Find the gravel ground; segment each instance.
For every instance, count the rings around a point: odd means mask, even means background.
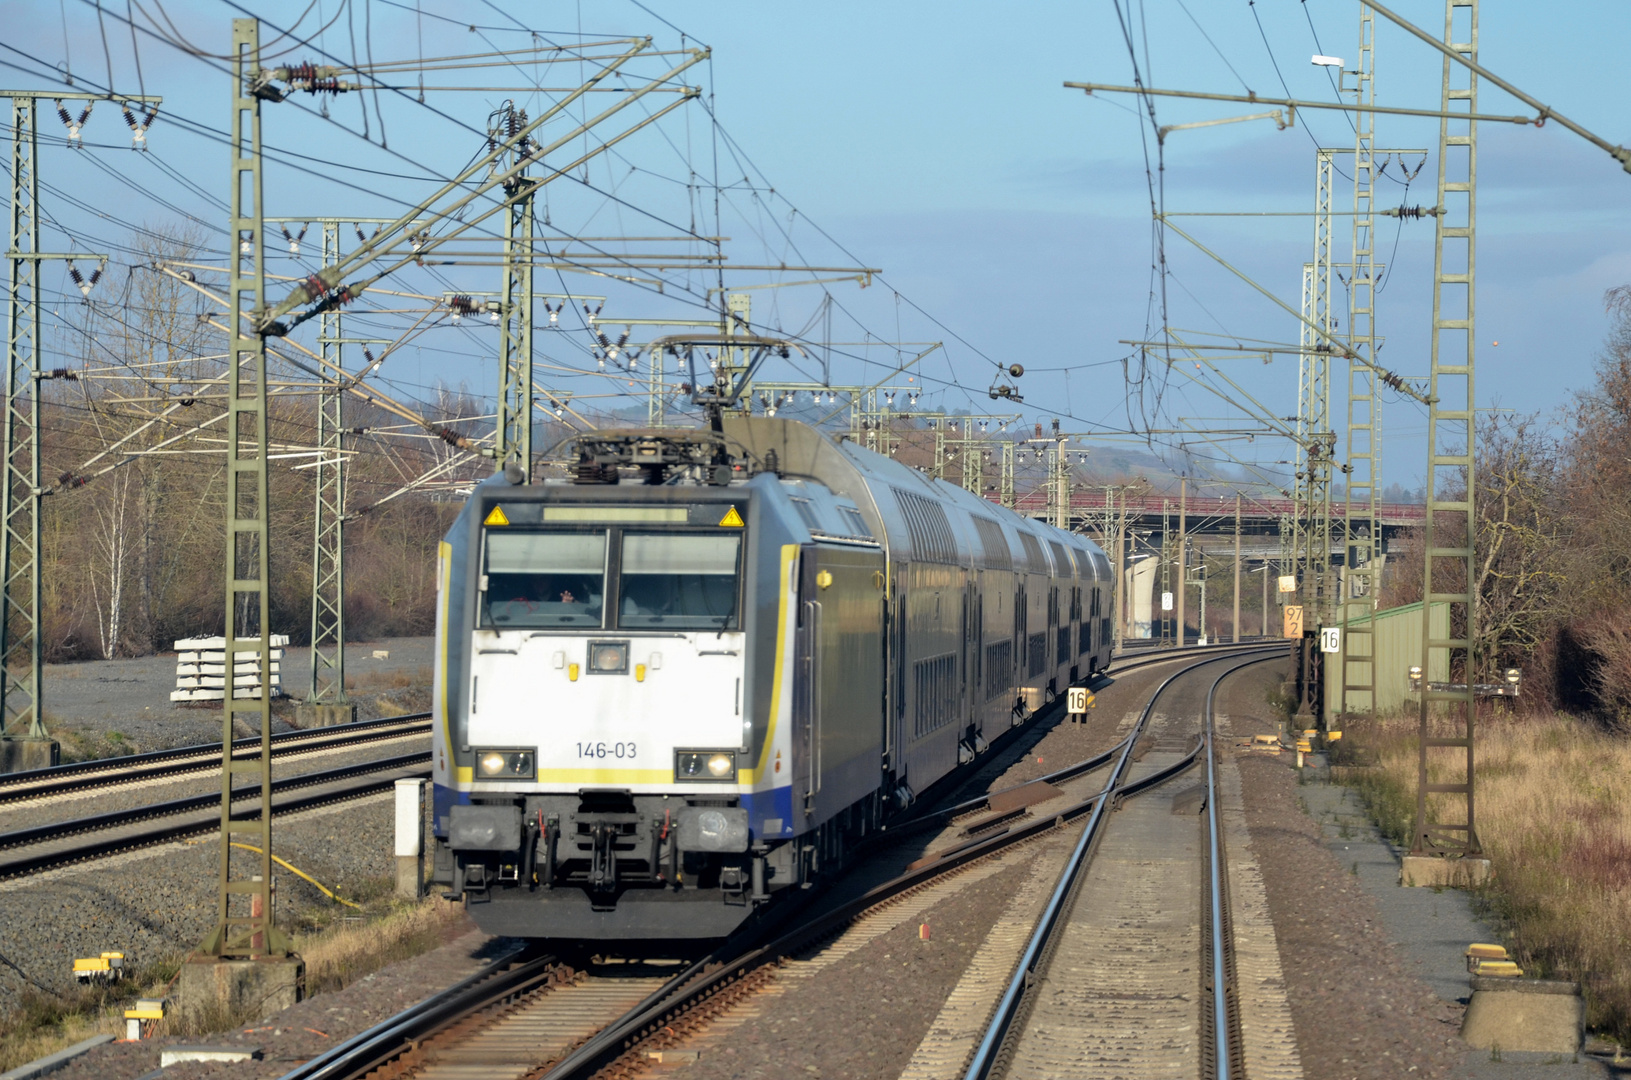
[[[692,1065],[663,1069],[663,1075],[690,1080],[805,1076],[825,1080],[891,1080],[900,1074],[991,927],[1010,899],[1012,885],[1000,874],[971,885],[912,920],[885,933],[813,977],[797,983]],[[919,922],[930,926],[930,940],[919,939]]]
[[[101,756],[220,741],[221,715],[219,708],[185,707],[168,700],[177,676],[174,652],[147,657],[45,666],[43,681],[43,698],[48,726],[65,744],[65,755],[79,751]],[[409,691],[428,691],[432,650],[430,636],[350,644],[346,650],[347,677],[356,684],[361,720],[415,709],[401,701]],[[291,697],[274,701],[275,729],[287,730],[293,717],[294,698],[303,697],[310,679],[309,648],[288,647],[282,661],[282,686]],[[387,659],[373,659],[375,650],[389,652]]]
[[[1317,825],[1298,808],[1296,773],[1279,759],[1256,757],[1239,761],[1253,847],[1265,881],[1305,1074],[1310,1077],[1396,1078],[1412,1068],[1422,1077],[1446,1077],[1459,1058],[1459,1010],[1439,999],[1425,983],[1407,972],[1406,961],[1387,934],[1373,900],[1321,843]]]
[[[3,812],[5,832],[139,807],[194,795],[220,793],[219,771],[195,773],[184,777],[146,780],[53,797],[6,804]],[[370,743],[353,749],[281,756],[273,759],[273,779],[281,779],[387,757],[401,756],[430,749],[430,734],[420,733],[401,738]],[[238,786],[254,782],[240,776]]]
[[[214,836],[125,854],[0,884],[0,952],[46,986],[66,988],[72,985],[72,960],[107,950],[123,951],[138,968],[194,949],[215,923],[218,840]],[[381,880],[394,873],[393,836],[393,793],[385,793],[303,812],[275,821],[276,854],[350,900],[379,890]],[[296,926],[307,913],[333,914],[333,903],[304,880],[282,871],[277,873],[277,912],[281,926]],[[0,1012],[15,1006],[24,984],[16,972],[0,967]],[[234,855],[251,861],[257,857],[243,851]]]

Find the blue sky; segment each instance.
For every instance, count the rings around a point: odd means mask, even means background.
[[[1121,361],[1151,325],[1149,204],[1139,118],[1126,99],[1086,98],[1063,81],[1131,82],[1131,64],[1113,0],[1019,5],[829,3],[465,4],[355,0],[355,31],[379,58],[468,51],[524,41],[518,23],[548,33],[652,33],[664,47],[681,43],[676,27],[714,52],[689,78],[711,92],[720,123],[774,189],[726,206],[737,261],[755,262],[789,252],[812,261],[883,267],[883,284],[831,286],[835,302],[877,338],[948,342],[922,369],[930,400],[948,409],[986,407],[993,362],[1025,364],[1026,416],[1062,415],[1067,429],[1103,431],[1225,414],[1222,404],[1174,380],[1155,412],[1153,391],[1129,407]],[[1481,128],[1479,210],[1479,403],[1555,413],[1584,385],[1605,330],[1602,291],[1631,280],[1631,173],[1563,129],[1486,125]],[[1326,73],[1308,62],[1315,49],[1354,61],[1358,6],[1349,0],[1122,1],[1144,78],[1154,86],[1276,96],[1333,99]],[[1603,2],[1556,5],[1484,0],[1480,62],[1611,141],[1631,141],[1618,72],[1631,6]],[[1307,211],[1313,207],[1313,143],[1352,146],[1344,115],[1306,111],[1290,131],[1257,122],[1171,135],[1164,182],[1169,211]],[[55,66],[68,55],[81,78],[136,88],[129,28],[112,19],[105,57],[93,5],[0,2],[5,45],[5,85],[48,87],[36,61]],[[712,143],[704,115],[629,144],[629,161],[650,165],[599,184],[627,183],[627,205],[560,196],[559,220],[634,233],[654,228],[633,207],[659,208],[670,220],[688,208],[657,175],[712,170]],[[1186,329],[1294,342],[1296,324],[1175,237],[1168,236],[1170,323]],[[1379,230],[1394,274],[1378,301],[1384,360],[1406,375],[1425,372],[1432,246],[1430,223]],[[1301,265],[1311,254],[1310,218],[1186,218],[1184,227],[1295,306]],[[428,184],[318,167],[318,175],[269,170],[270,213],[385,214]],[[179,114],[224,123],[225,79],[206,64],[143,36],[143,80]],[[1439,56],[1377,19],[1378,103],[1436,108]],[[384,105],[393,149],[445,175],[476,151],[468,132],[397,102]],[[410,172],[376,146],[286,110],[268,119],[268,138],[315,158]],[[57,149],[42,164],[97,209],[158,225],[175,214]],[[482,388],[491,378],[469,344],[450,338],[397,376],[404,397],[443,379]],[[151,136],[167,163],[211,192],[224,190],[224,151],[161,121]],[[1423,415],[1415,405],[1388,403],[1385,481],[1419,483]],[[164,11],[195,47],[225,52],[230,6],[175,0]],[[213,222],[224,215],[202,197],[111,148],[97,153],[176,207]],[[1231,368],[1282,415],[1295,409],[1296,365],[1287,357],[1266,366],[1244,359]],[[811,320],[818,289],[756,294],[755,317],[797,331]],[[1434,148],[1435,121],[1379,118],[1378,145]],[[1157,103],[1162,125],[1243,114],[1249,107],[1168,100]],[[1383,183],[1379,203],[1432,204],[1432,160],[1408,189]],[[1432,31],[1442,27],[1443,6],[1432,0],[1395,0],[1394,9]],[[673,296],[616,295],[629,317],[675,311]],[[479,128],[500,94],[462,96],[457,118]],[[244,4],[278,25],[293,20],[304,4]],[[1235,450],[1268,464],[1291,455],[1263,438]],[[1488,85],[1480,109],[1507,115],[1523,108]],[[97,115],[109,146],[129,142],[118,117]],[[358,102],[340,99],[333,117],[360,131]],[[117,223],[85,217],[85,240],[112,236]],[[834,377],[875,379],[885,369],[858,361]],[[303,28],[334,18],[337,0],[319,0]],[[329,50],[350,49],[337,24],[320,41]],[[728,182],[741,162],[726,151],[718,172]],[[882,362],[895,353],[878,347],[854,350]],[[567,390],[587,377],[561,371]]]

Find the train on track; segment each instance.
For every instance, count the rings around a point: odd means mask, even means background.
[[[976,761],[995,738],[1110,662],[1112,577],[1106,554],[1086,539],[1021,516],[856,444],[788,419],[726,415],[710,430],[612,430],[577,436],[573,478],[527,484],[515,468],[479,484],[440,547],[433,737],[435,876],[488,933],[580,941],[724,938],[780,893],[833,871],[853,845],[936,783]]]

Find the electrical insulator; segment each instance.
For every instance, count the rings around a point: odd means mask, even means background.
[[[56,103],[58,116],[68,131],[67,140],[67,145],[76,148],[82,148],[81,130],[89,116],[94,102],[88,102],[77,118],[73,118],[59,99]]]
[[[134,115],[128,105],[120,107],[127,126],[131,129],[133,137],[132,149],[145,151],[147,147],[145,137],[146,133],[156,119],[158,110],[156,106],[142,106],[140,120]]]
[[[81,290],[83,295],[88,295],[89,289],[82,274],[70,260],[67,267],[70,277]]]
[[[297,235],[291,235],[286,225],[281,227],[283,235],[288,243],[290,256],[298,257],[300,252],[300,243],[309,227],[309,222],[302,227]]]

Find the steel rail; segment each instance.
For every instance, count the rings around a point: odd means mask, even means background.
[[[1124,741],[1106,786],[1107,797],[1100,798],[1061,872],[1055,888],[1042,912],[964,1075],[965,1080],[986,1080],[997,1065],[1008,1036],[1021,1014],[1027,991],[1040,977],[1041,969],[1055,930],[1086,864],[1101,837],[1106,808],[1112,805],[1130,763],[1132,750],[1147,724],[1161,695],[1177,681],[1198,667],[1214,661],[1209,657],[1174,673],[1161,683],[1151,695],[1128,739]]]
[[[524,948],[501,957],[474,974],[333,1047],[286,1073],[282,1080],[332,1080],[364,1074],[434,1032],[507,998],[530,991],[547,980],[553,972],[556,958]]]
[[[0,848],[29,847],[76,835],[91,834],[84,842],[0,860],[0,879],[20,876],[91,858],[219,830],[220,793],[216,793],[1,834]],[[392,789],[397,779],[429,776],[429,751],[351,765],[274,782],[273,814],[285,814]],[[258,786],[236,789],[234,795],[248,799],[259,794]],[[149,828],[129,831],[126,826],[161,818]]]
[[[219,769],[222,754],[218,744],[202,744],[113,758],[98,759],[0,775],[0,803],[52,796],[121,783]],[[361,744],[429,730],[430,712],[420,712],[316,729],[303,729],[273,734],[275,756]],[[244,738],[233,742],[233,760],[252,760],[258,757],[259,738]]]
[[[1024,1013],[1030,989],[1040,982],[1062,915],[1071,902],[1103,833],[1105,810],[1136,791],[1146,789],[1188,767],[1203,748],[1208,754],[1207,806],[1216,819],[1215,761],[1211,739],[1211,712],[1216,690],[1225,677],[1245,667],[1279,658],[1269,654],[1239,662],[1215,677],[1208,691],[1205,724],[1198,746],[1188,757],[1154,775],[1129,783],[1122,782],[1135,739],[1129,738],[1107,786],[1106,797],[1100,800],[1060,875],[1059,880],[1025,948],[1016,969],[965,1072],[963,1080],[986,1080],[998,1070],[1009,1047],[1009,1038]],[[1141,733],[1162,693],[1178,679],[1207,664],[1234,658],[1224,656],[1202,659],[1169,677],[1155,690],[1133,731]],[[1226,987],[1225,1004],[1233,1002],[1231,942],[1224,949],[1213,948],[1216,956],[1229,957],[1230,981],[1213,983]],[[1214,860],[1213,897],[1218,897],[1221,860]],[[1228,922],[1221,915],[1214,923],[1217,934],[1223,934]],[[1220,913],[1226,910],[1226,888],[1218,901]],[[1224,1027],[1227,1039],[1229,1013],[1226,1009]],[[1213,835],[1221,853],[1221,833]]]
[[[1206,762],[1206,805],[1208,821],[1208,887],[1211,975],[1212,983],[1210,1029],[1214,1080],[1231,1080],[1244,1074],[1240,1055],[1238,997],[1227,875],[1227,860],[1223,837],[1217,775],[1218,755],[1215,736],[1215,698],[1222,681],[1239,670],[1265,661],[1259,658],[1242,662],[1221,673],[1214,681],[1207,694],[1203,740]]]
[[[104,830],[145,820],[219,806],[222,794],[212,793],[186,797],[0,833],[0,851],[79,834]],[[392,768],[398,768],[429,761],[431,753],[427,750],[278,779],[270,785],[274,793],[322,784]],[[259,794],[260,786],[256,784],[233,788],[233,800],[249,800]]]
[[[1056,783],[1068,780],[1102,766],[1114,757],[1124,743],[1118,743],[1102,753],[1023,783],[1000,789],[943,808],[939,808],[886,826],[880,832],[899,836],[905,831],[943,822],[960,814],[976,810],[1000,795],[1037,783]],[[1261,652],[1284,653],[1284,642],[1276,641],[1269,644],[1244,643],[1219,646],[1220,654],[1199,658],[1190,650],[1179,652],[1169,650],[1156,657],[1141,657],[1126,666],[1101,674],[1112,678],[1140,668],[1181,660],[1206,662],[1244,653]],[[1124,742],[1133,740],[1136,735],[1128,735]]]

